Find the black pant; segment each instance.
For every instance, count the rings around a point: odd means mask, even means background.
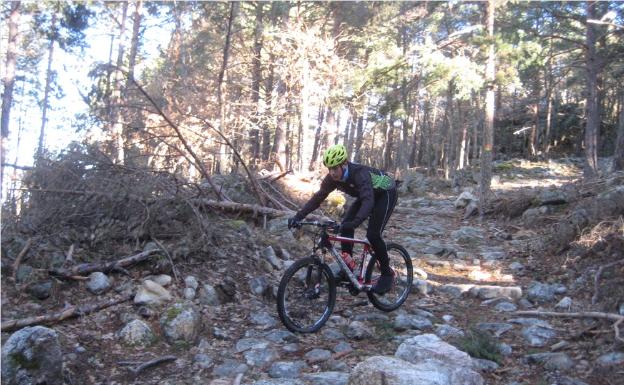
[[[382,233],[395,207],[398,197],[396,188],[388,190],[375,192],[375,200],[373,208],[369,218],[367,233],[367,238],[370,243],[375,254],[380,262],[382,274],[391,274],[392,272],[390,268],[386,245],[382,237]],[[351,221],[355,216],[360,207],[361,203],[358,199],[348,209],[344,217],[344,221]],[[342,243],[341,249],[351,254],[353,247],[353,243]],[[342,231],[340,235],[346,237],[353,238],[355,230],[348,230]]]

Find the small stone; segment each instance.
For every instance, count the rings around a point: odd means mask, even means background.
[[[305,354],[304,356],[305,360],[311,364],[320,362],[325,361],[330,359],[332,355],[330,351],[329,350],[321,349],[313,349]]]
[[[517,306],[515,304],[508,302],[501,302],[495,306],[495,309],[500,312],[513,312],[517,310]]]
[[[197,290],[199,284],[197,280],[194,276],[186,276],[184,280],[186,287],[191,288],[195,290]]]
[[[249,284],[251,292],[256,295],[260,296],[264,294],[268,289],[269,287],[269,283],[266,277],[262,276],[263,277],[256,277],[250,280]]]
[[[172,277],[168,275],[164,274],[159,274],[161,275],[149,276],[145,278],[148,279],[164,287],[170,285],[172,281]]]
[[[344,353],[353,351],[352,345],[344,341],[342,341],[333,347],[333,351],[336,353]]]
[[[216,327],[214,327],[213,330],[213,336],[218,339],[222,340],[226,340],[230,339],[230,337],[226,330]]]
[[[267,312],[253,312],[250,317],[250,321],[254,324],[258,325],[264,329],[272,328],[278,324],[274,317]]]
[[[192,300],[195,298],[196,294],[196,290],[190,287],[187,287],[184,289],[183,296],[186,300]]]
[[[497,347],[499,352],[504,356],[508,356],[512,354],[513,350],[511,346],[505,343],[499,343]]]
[[[449,325],[443,324],[445,325],[438,325],[436,329],[435,334],[441,338],[444,338],[448,337],[450,338],[461,337],[465,335],[463,331],[462,330]]]
[[[246,351],[244,354],[245,359],[247,364],[254,367],[265,366],[279,358],[279,353],[275,349],[271,348],[267,348],[263,349],[254,349]]]
[[[613,352],[602,355],[596,361],[597,364],[602,367],[617,366],[624,364],[624,352]]]
[[[479,330],[492,332],[496,337],[499,337],[506,332],[514,328],[512,325],[507,323],[478,323],[475,327]]]
[[[28,281],[32,278],[33,274],[33,269],[30,265],[24,264],[20,264],[17,270],[16,275],[16,281],[19,283],[23,283]]]
[[[139,347],[146,347],[151,345],[155,341],[156,337],[148,324],[140,320],[132,320],[121,329],[118,333],[118,337],[127,345]]]
[[[484,372],[492,372],[498,369],[500,367],[499,366],[496,362],[484,359],[472,358],[472,360],[474,367]]]
[[[199,290],[199,301],[204,305],[213,306],[217,306],[221,304],[218,294],[215,288],[212,285],[206,284]]]
[[[559,309],[570,310],[570,309],[572,305],[572,299],[569,297],[565,297],[559,301],[555,306],[555,308]]]
[[[252,349],[262,349],[266,348],[270,345],[269,341],[263,339],[253,338],[245,338],[240,340],[236,343],[235,350],[236,353],[240,353]]]
[[[172,300],[172,296],[166,289],[154,282],[149,280],[145,280],[139,288],[135,296],[134,301],[135,304],[158,305],[163,304],[164,302]]]
[[[223,363],[215,367],[212,372],[213,376],[218,377],[234,377],[239,374],[244,374],[250,368],[246,364],[241,362],[230,359],[226,359]]]
[[[359,340],[369,338],[374,336],[373,331],[361,321],[352,321],[348,326],[346,332],[347,337],[352,339]]]
[[[87,289],[92,293],[97,295],[102,294],[109,290],[111,286],[110,279],[104,273],[100,272],[94,272],[89,275],[89,279],[86,285]]]
[[[27,289],[30,294],[35,298],[39,300],[43,300],[48,298],[51,294],[52,286],[52,281],[45,281],[31,284]]]
[[[522,264],[518,262],[513,262],[509,265],[509,269],[516,273],[518,273],[524,270],[525,268],[526,267]]]
[[[279,361],[273,363],[269,369],[268,373],[270,377],[275,378],[295,378],[299,377],[301,370],[307,366],[303,361],[288,362],[286,361]]]
[[[213,364],[214,362],[212,358],[208,355],[204,353],[199,353],[194,356],[194,362],[198,367],[202,369],[206,369],[210,368]]]

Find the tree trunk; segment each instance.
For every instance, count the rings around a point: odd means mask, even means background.
[[[6,145],[8,141],[9,131],[10,115],[13,99],[13,92],[15,81],[15,72],[17,49],[18,25],[20,14],[19,8],[20,6],[20,1],[16,1],[11,4],[11,11],[9,17],[9,21],[8,42],[6,58],[5,76],[3,80],[4,89],[2,95],[1,125],[0,128],[1,135],[0,150],[0,162],[1,166],[0,173],[0,197],[2,197],[3,186]]]
[[[494,87],[495,75],[495,53],[493,40],[494,38],[494,24],[495,0],[489,0],[487,4],[487,26],[488,36],[490,40],[488,51],[488,56],[486,68],[486,80],[487,84],[486,97],[485,120],[481,161],[480,190],[479,208],[480,216],[483,217],[487,199],[490,192],[490,188],[492,168],[494,131],[495,97]]]
[[[540,90],[539,83],[540,81],[538,77],[534,86],[534,103],[532,107],[533,117],[533,124],[531,128],[529,142],[529,153],[532,158],[536,157],[538,152],[539,132],[539,114]]]
[[[136,62],[136,59],[140,42],[139,39],[141,24],[141,20],[142,16],[141,14],[143,2],[142,0],[135,1],[135,9],[133,15],[133,25],[129,58],[128,71],[129,77],[134,77],[134,70]]]
[[[38,146],[36,155],[38,159],[43,154],[45,137],[45,129],[47,121],[47,114],[49,102],[49,96],[51,88],[52,76],[52,66],[55,40],[56,36],[56,21],[57,17],[55,9],[52,15],[51,30],[52,32],[48,47],[48,58],[46,74],[46,80],[43,103],[42,104],[42,115],[40,132]]]
[[[468,133],[468,122],[472,113],[468,113],[469,117],[464,117],[462,112],[461,105],[461,101],[458,101],[457,104],[458,115],[461,121],[461,139],[459,143],[457,157],[457,169],[462,170],[465,166],[465,159],[467,151]]]
[[[123,97],[122,72],[118,70],[115,72],[111,106],[111,114],[110,119],[112,139],[114,144],[114,159],[117,164],[123,164],[125,157],[125,143],[123,130],[124,126],[124,119],[121,112],[121,105]],[[125,26],[126,22],[128,3],[123,1],[122,10],[122,17],[120,25],[119,36],[118,53],[116,65],[118,68],[122,68],[125,51],[125,34],[126,30]]]
[[[312,154],[308,168],[309,172],[315,169],[315,165],[319,156],[321,143],[322,143],[323,130],[322,129],[324,120],[325,112],[325,108],[323,104],[319,108],[317,119],[317,125],[316,132],[314,138],[314,142],[312,150]]]
[[[474,107],[474,113],[475,117],[474,122],[472,133],[472,153],[473,165],[475,162],[473,161],[479,158],[479,129],[482,125],[482,118],[480,104],[480,96],[477,92],[473,95]]]
[[[593,178],[597,176],[598,170],[597,149],[600,121],[598,99],[598,79],[599,65],[596,50],[596,33],[594,24],[588,21],[596,18],[594,10],[595,2],[591,1],[587,1],[586,6],[586,69],[587,73],[586,84],[587,101],[586,102],[586,123],[584,139],[585,153],[584,178]]]
[[[394,124],[394,119],[392,116],[388,116],[386,123],[385,144],[383,152],[383,170],[391,170],[393,166],[392,155],[394,144],[394,133],[395,129]]]
[[[619,94],[619,117],[618,122],[617,137],[615,146],[614,159],[614,170],[618,171],[620,170],[624,170],[624,91],[620,87]]]
[[[446,135],[444,135],[445,139],[444,144],[445,155],[444,164],[444,175],[447,180],[453,176],[454,170],[454,165],[455,143],[456,141],[454,125],[454,111],[453,94],[454,86],[453,81],[450,81],[448,85],[446,106],[445,113]]]
[[[227,25],[226,35],[224,44],[223,53],[222,65],[219,73],[217,87],[217,96],[219,111],[220,130],[224,135],[228,136],[229,133],[227,128],[226,119],[226,104],[225,102],[227,90],[226,72],[229,58],[232,34],[232,27],[235,17],[237,3],[231,1]],[[231,148],[223,143],[220,145],[219,158],[219,172],[223,174],[227,172],[229,169],[231,161]]]
[[[255,6],[256,15],[255,19],[254,38],[254,43],[252,63],[252,75],[251,98],[253,113],[251,121],[253,125],[250,134],[250,138],[251,156],[255,163],[260,155],[259,119],[260,111],[260,85],[262,76],[261,59],[263,44],[263,11],[264,3],[258,2]]]

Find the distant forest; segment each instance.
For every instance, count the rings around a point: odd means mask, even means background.
[[[5,63],[2,99],[2,145],[20,134],[16,124],[22,103],[37,103],[41,108],[41,135],[35,158],[50,156],[45,147],[46,112],[62,97],[52,65],[58,50],[75,53],[78,62],[88,28],[105,28],[110,34],[109,63],[90,63],[90,92],[83,95],[90,112],[80,118],[85,129],[96,127],[106,133],[96,141],[88,137],[78,147],[96,147],[115,164],[169,171],[194,180],[206,175],[239,171],[242,166],[255,170],[305,171],[319,168],[322,150],[333,143],[344,143],[351,159],[395,172],[416,166],[451,179],[455,172],[470,166],[490,167],[491,160],[518,157],[537,159],[558,156],[584,156],[586,177],[598,174],[597,157],[614,156],[614,167],[624,168],[624,9],[618,1],[557,2],[491,1],[477,2],[143,2],[5,2],[2,6],[3,28],[2,52]],[[156,21],[172,32],[155,66],[143,67],[145,30]],[[38,82],[40,63],[47,63],[46,82]]]

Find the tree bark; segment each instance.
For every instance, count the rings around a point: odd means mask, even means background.
[[[227,137],[228,131],[226,121],[226,114],[225,95],[227,91],[227,83],[225,80],[227,67],[229,58],[232,33],[232,26],[234,21],[237,2],[231,2],[230,5],[225,41],[223,51],[223,56],[221,68],[218,76],[217,89],[217,96],[219,112],[220,131],[224,133]],[[230,148],[225,144],[221,144],[219,154],[219,173],[226,173],[230,165],[231,156],[230,155]]]
[[[257,2],[255,6],[256,8],[254,35],[254,43],[252,63],[252,74],[251,97],[253,112],[252,119],[251,119],[253,126],[251,130],[250,137],[251,157],[255,163],[260,155],[259,119],[260,111],[260,85],[262,77],[261,59],[263,44],[263,13],[264,2]]]
[[[619,92],[619,115],[618,122],[617,137],[615,146],[614,159],[613,164],[616,171],[624,170],[624,90],[620,89]]]
[[[53,324],[64,320],[89,314],[111,306],[131,300],[135,296],[132,294],[98,303],[92,303],[80,306],[73,306],[59,312],[47,315],[38,316],[15,320],[3,321],[0,328],[2,332],[8,332],[29,326],[47,324]]]
[[[317,118],[317,127],[315,133],[314,141],[311,158],[309,163],[308,170],[311,171],[315,169],[315,165],[319,157],[320,149],[322,143],[323,129],[323,125],[325,113],[325,105],[320,105]]]
[[[479,212],[481,217],[483,217],[486,204],[490,191],[493,153],[494,129],[495,99],[494,85],[495,77],[495,68],[494,29],[495,0],[489,0],[487,4],[487,28],[489,40],[488,56],[486,68],[486,80],[487,84],[486,97],[485,120],[481,161]]]
[[[141,24],[142,15],[141,14],[142,10],[143,0],[136,0],[135,3],[135,9],[133,15],[133,25],[130,51],[129,55],[128,72],[131,77],[134,77],[134,70],[136,63],[136,59],[140,42],[139,39]]]
[[[123,130],[124,128],[124,119],[121,110],[121,105],[123,97],[123,89],[122,74],[118,69],[115,73],[112,97],[110,122],[111,126],[111,133],[115,152],[114,157],[116,164],[124,164],[125,154],[125,143]],[[116,64],[117,68],[123,68],[123,63],[125,52],[125,42],[126,27],[125,27],[127,15],[128,3],[123,1],[122,10],[122,15],[118,38],[119,40]]]
[[[3,81],[2,105],[0,129],[1,134],[0,151],[0,187],[3,186],[6,146],[8,139],[9,133],[10,113],[13,101],[13,93],[15,81],[15,72],[17,51],[18,25],[20,14],[20,1],[16,1],[11,4],[11,11],[9,17],[8,43],[7,48],[5,74]],[[4,190],[0,188],[0,198]]]
[[[38,159],[43,154],[45,137],[45,129],[47,121],[47,116],[49,101],[49,96],[51,88],[52,76],[52,65],[53,61],[54,45],[56,41],[56,19],[57,21],[56,9],[53,10],[51,25],[51,35],[48,47],[48,57],[46,75],[46,81],[42,106],[42,117],[37,151],[36,155]]]
[[[395,129],[394,124],[394,119],[390,114],[386,121],[386,129],[384,137],[384,143],[385,143],[383,151],[383,166],[382,166],[384,170],[391,170],[393,166],[393,159],[392,154],[394,146],[394,133]]]
[[[594,24],[588,21],[596,18],[594,10],[595,2],[591,1],[587,1],[586,6],[586,69],[587,73],[586,84],[586,91],[587,95],[586,106],[586,123],[584,139],[585,151],[584,177],[589,179],[596,177],[598,173],[597,149],[600,121],[598,99],[598,77],[599,67],[598,58],[596,50],[596,33]]]

